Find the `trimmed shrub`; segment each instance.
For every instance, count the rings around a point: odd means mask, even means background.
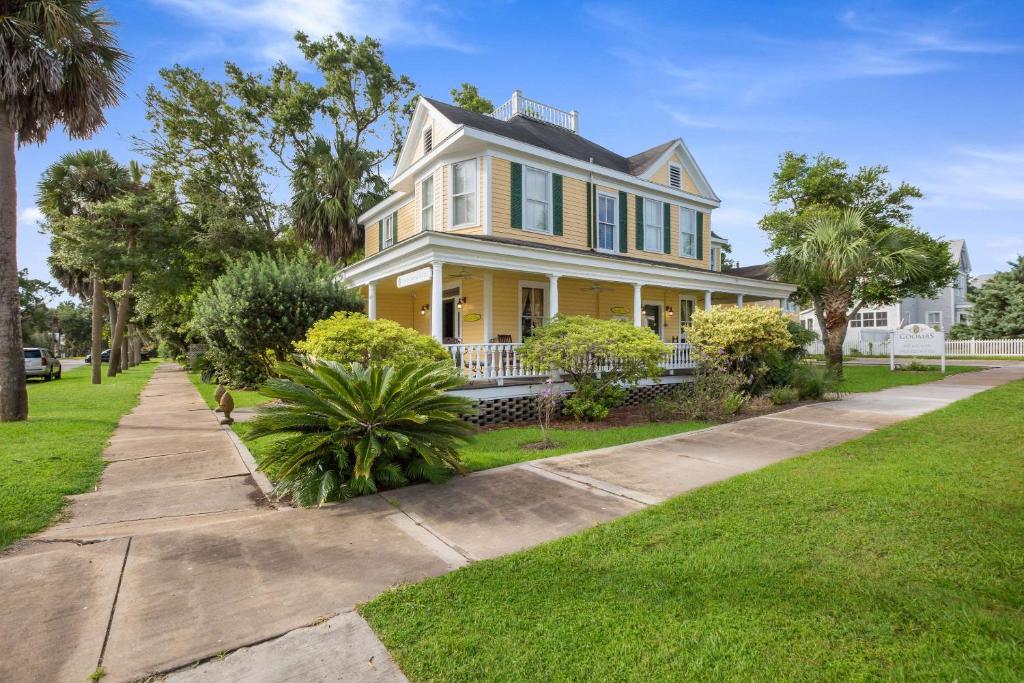
[[[275,362],[285,360],[292,351],[293,343],[302,338],[313,324],[340,310],[361,310],[362,302],[357,293],[347,289],[335,279],[335,268],[304,255],[292,257],[262,255],[234,263],[197,298],[192,327],[208,344],[207,355],[216,368],[217,379],[232,386],[259,386],[271,373]]]
[[[797,388],[790,386],[778,386],[771,389],[770,395],[771,401],[774,405],[783,405],[795,402],[800,399],[800,393]]]
[[[594,420],[607,418],[608,409],[620,405],[624,397],[623,387],[634,385],[642,379],[659,377],[661,373],[659,362],[669,353],[669,347],[647,328],[639,328],[622,321],[594,319],[588,316],[558,316],[549,323],[536,329],[524,345],[521,352],[524,364],[539,371],[551,368],[560,370],[569,377],[577,394],[565,401],[565,412],[583,420]]]
[[[396,322],[382,319],[370,320],[362,313],[340,312],[316,323],[310,328],[305,338],[294,345],[299,352],[316,358],[346,363],[358,362],[364,364],[400,364],[417,361],[421,362],[450,361],[451,357],[441,344],[432,337],[403,326]]]
[[[760,393],[767,385],[787,383],[793,367],[803,354],[807,331],[783,316],[778,309],[755,306],[740,307],[721,307],[695,311],[687,339],[692,344],[695,358],[701,364],[725,365],[729,369],[740,373],[746,377],[746,389],[752,393]]]

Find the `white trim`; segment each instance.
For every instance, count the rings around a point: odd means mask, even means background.
[[[621,246],[620,241],[621,227],[619,223],[620,216],[619,197],[618,193],[612,193],[597,189],[596,192],[597,197],[594,208],[595,216],[595,223],[594,248],[596,252],[615,254],[620,253]],[[614,206],[612,227],[613,225],[613,245],[611,249],[603,248],[599,246],[600,242],[600,203],[601,197],[612,199]],[[588,196],[587,200],[589,203],[590,199]]]
[[[683,169],[683,167],[679,164],[669,162],[668,167],[668,185],[676,189],[682,189]],[[673,169],[677,171],[679,185],[672,185],[672,173]]]
[[[435,178],[433,174],[428,174],[417,182],[417,191],[416,193],[419,198],[418,223],[421,232],[425,230],[432,230],[436,222],[435,210]],[[430,203],[429,207],[424,206],[424,199],[423,184],[429,180],[431,182]],[[423,214],[428,207],[431,211],[431,219],[429,227],[424,225]]]
[[[451,231],[480,225],[480,209],[479,196],[480,192],[479,179],[479,157],[473,156],[449,164],[448,181],[448,205],[447,228]],[[461,194],[460,197],[472,194],[474,199],[475,218],[469,222],[457,224],[454,223],[455,207],[455,196],[453,191],[455,166],[471,162],[474,170],[473,189],[472,193],[466,192]]]
[[[692,180],[701,192],[706,193],[706,197],[720,203],[720,199],[711,187],[706,177],[687,146],[681,138],[677,138],[673,145],[669,146],[655,162],[651,164],[643,174],[639,177],[643,179],[649,179],[657,169],[666,164],[675,152],[679,151],[683,161],[690,167]]]
[[[533,165],[524,165],[522,179],[521,213],[523,225],[523,230],[536,234],[553,235],[553,215],[554,211],[553,204],[553,171]],[[527,226],[527,205],[528,200],[527,185],[527,175],[530,170],[546,175],[546,203],[548,208],[547,219],[547,226],[543,229]]]
[[[378,220],[384,215],[405,206],[410,201],[414,201],[415,197],[415,192],[411,193],[403,192],[396,192],[381,202],[369,209],[357,218],[358,222],[365,226],[370,225]]]
[[[443,312],[444,302],[450,300],[454,300],[454,305],[453,309],[454,313],[453,327],[454,337],[461,340],[463,336],[463,322],[461,309],[458,308],[458,300],[464,296],[461,278],[456,280],[442,280],[443,284],[442,289],[442,335],[443,333]],[[458,293],[453,296],[445,296],[444,292],[451,289],[457,289]]]
[[[382,216],[379,228],[383,233],[379,238],[380,250],[388,249],[395,246],[398,242],[397,235],[397,211],[394,211]],[[386,235],[392,238],[389,244]],[[388,228],[388,223],[391,223],[390,230]]]
[[[540,289],[544,290],[544,309],[542,317],[544,321],[541,325],[545,324],[549,318],[549,304],[550,298],[549,283],[541,281],[521,280],[517,280],[517,306],[515,316],[515,322],[516,328],[514,333],[514,337],[520,343],[524,341],[522,337],[522,313],[523,309],[522,290],[524,287]]]
[[[644,285],[693,290],[709,290],[725,294],[744,292],[747,296],[768,299],[787,298],[796,290],[796,286],[781,282],[748,278],[694,268],[683,268],[653,263],[639,263],[631,259],[596,253],[555,250],[541,244],[535,245],[511,244],[479,237],[442,232],[426,232],[402,241],[395,247],[368,257],[341,270],[338,274],[353,286],[362,286],[369,280],[390,277],[415,269],[437,259],[466,266],[511,271],[542,273],[558,271],[562,276],[622,284],[636,282],[639,274]]]
[[[494,336],[493,325],[493,274],[489,272],[482,273],[483,303],[483,338],[485,342],[489,343]]]
[[[492,195],[493,169],[493,155],[488,151],[484,156],[484,195],[483,200],[484,204],[483,219],[484,217],[483,232],[484,235],[492,235],[493,209],[491,199]]]

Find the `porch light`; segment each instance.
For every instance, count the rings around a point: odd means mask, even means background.
[[[466,302],[466,297],[460,297],[457,301],[457,308],[461,310]]]
[[[670,306],[666,306],[665,310],[668,317],[672,317],[674,313],[673,308]]]
[[[430,308],[429,304],[425,304],[421,306],[420,311],[420,316],[424,316],[429,309]]]

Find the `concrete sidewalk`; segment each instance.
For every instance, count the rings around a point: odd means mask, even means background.
[[[125,681],[176,670],[169,680],[220,681],[404,680],[372,632],[352,610],[356,604],[392,586],[447,572],[467,563],[506,554],[611,520],[691,489],[859,436],[1024,376],[1024,367],[1016,366],[958,375],[936,383],[884,390],[655,440],[488,470],[438,486],[414,486],[317,510],[274,509],[262,496],[230,441],[182,372],[163,366],[148,386],[138,409],[122,421],[105,455],[111,461],[96,492],[74,497],[70,518],[0,558],[0,633],[7,651],[0,661],[0,680],[82,681],[100,665],[109,674],[103,681]],[[190,663],[214,659],[195,668]]]

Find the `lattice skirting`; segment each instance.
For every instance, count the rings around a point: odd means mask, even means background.
[[[537,398],[533,395],[516,396],[484,399],[475,401],[476,414],[466,416],[464,420],[479,426],[489,426],[514,423],[534,422],[538,419]],[[681,383],[663,383],[637,386],[627,391],[626,405],[638,405],[649,402],[657,397],[664,396],[679,388]]]

